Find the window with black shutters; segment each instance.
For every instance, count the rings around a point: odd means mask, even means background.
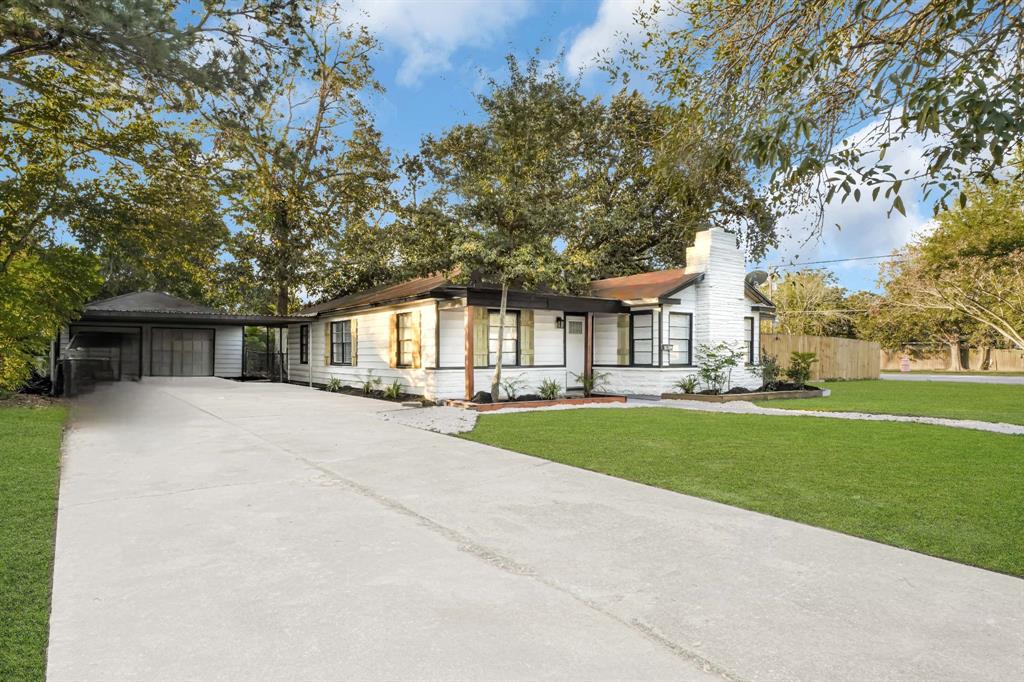
[[[301,325],[299,329],[299,360],[300,364],[308,364],[309,344],[309,325]]]
[[[631,313],[631,361],[632,365],[650,366],[654,365],[654,337],[653,314],[649,312]]]
[[[670,355],[670,365],[688,366],[692,364],[691,356],[692,346],[692,314],[686,313],[670,312],[669,317],[669,343],[673,346]]]
[[[351,320],[345,320],[331,323],[331,364],[336,365],[352,365],[352,351]]]

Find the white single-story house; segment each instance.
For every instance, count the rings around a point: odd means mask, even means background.
[[[746,280],[744,256],[735,236],[718,227],[697,233],[695,244],[687,249],[687,267],[594,281],[585,297],[513,290],[508,293],[502,375],[520,378],[525,384],[522,393],[535,392],[542,380],[553,379],[566,389],[578,387],[577,376],[591,371],[607,375],[605,391],[628,394],[658,394],[671,390],[679,379],[696,373],[697,347],[722,341],[745,348],[751,365],[759,356],[760,318],[774,316],[774,305]],[[288,326],[288,377],[291,382],[323,386],[334,377],[346,385],[358,385],[375,376],[386,385],[398,380],[405,392],[436,400],[471,398],[478,390],[489,390],[497,349],[500,291],[496,286],[456,285],[443,276],[431,276],[357,293],[308,307],[298,314],[308,319]],[[755,387],[761,382],[745,367],[733,373],[733,386]]]
[[[261,315],[237,315],[218,310],[161,292],[146,291],[132,293],[87,303],[80,318],[60,330],[51,353],[51,376],[58,379],[60,359],[68,357],[71,343],[74,357],[101,360],[109,372],[104,378],[119,380],[137,380],[147,376],[210,376],[237,378],[243,375],[244,341],[244,326],[281,328],[298,319]]]

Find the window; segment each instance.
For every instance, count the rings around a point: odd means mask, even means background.
[[[507,311],[505,316],[503,340],[502,361],[502,366],[519,366],[519,341],[518,337],[519,323],[519,311]],[[488,364],[494,367],[497,363],[498,336],[500,312],[490,310],[488,322]]]
[[[351,320],[346,320],[331,323],[331,364],[336,365],[352,365],[352,347],[351,324]]]
[[[654,337],[653,314],[649,312],[642,312],[638,313],[631,313],[631,338],[632,342],[631,365],[645,365],[649,366],[654,364]]]
[[[691,365],[691,355],[692,337],[691,333],[692,321],[692,315],[687,313],[670,312],[669,317],[669,343],[673,346],[670,355],[670,365]]]
[[[412,313],[400,313],[396,315],[397,333],[397,363],[399,367],[412,367],[413,363],[413,348],[414,342],[412,322]]]
[[[309,344],[309,325],[301,325],[299,328],[299,360],[300,364],[308,364]]]
[[[754,317],[745,317],[744,322],[745,336],[744,343],[747,353],[748,362],[752,364],[755,362],[754,323]]]

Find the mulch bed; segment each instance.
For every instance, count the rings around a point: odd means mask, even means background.
[[[540,399],[539,396],[526,395],[520,397],[513,401],[490,402],[489,400],[450,400],[444,401],[445,405],[464,408],[480,412],[487,412],[504,409],[520,409],[566,405],[577,405],[626,402],[626,397],[617,395],[596,395],[588,397],[567,397],[550,400]],[[482,397],[479,392],[474,398]]]

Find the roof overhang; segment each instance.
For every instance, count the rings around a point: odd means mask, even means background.
[[[576,312],[613,313],[626,312],[626,308],[620,300],[537,292],[528,292],[517,290],[509,290],[507,296],[507,308],[554,310],[572,313]],[[466,299],[467,305],[495,308],[501,307],[501,290],[496,288],[484,288],[466,287],[449,289],[450,292]]]
[[[178,313],[166,311],[134,311],[94,310],[86,309],[76,323],[128,322],[185,324],[194,325],[226,325],[284,327],[290,324],[309,321],[312,317],[304,316],[240,315],[225,313]]]

